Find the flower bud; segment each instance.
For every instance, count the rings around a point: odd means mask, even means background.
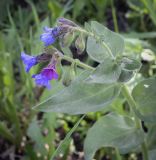
[[[56,66],[57,70],[56,68],[58,74],[59,74],[58,82],[60,80],[61,80],[63,73],[63,68],[61,63],[61,59],[58,59],[57,62]]]
[[[76,40],[75,43],[75,47],[77,48],[77,52],[79,55],[82,54],[82,53],[85,49],[85,40],[83,35],[81,33]]]
[[[75,62],[74,64],[72,63],[71,67],[65,71],[63,79],[63,81],[62,81],[64,86],[69,86],[71,83],[73,79],[74,81],[75,75],[76,77],[75,66]]]
[[[78,26],[73,22],[67,19],[62,17],[63,18],[59,18],[57,22],[58,22],[59,25],[66,25],[76,27]]]
[[[74,39],[74,33],[73,32],[69,32],[65,34],[62,38],[62,40],[60,37],[60,41],[61,47],[69,47]]]
[[[144,49],[142,53],[141,52],[141,56],[142,60],[149,62],[151,62],[155,60],[156,58],[153,52],[151,51],[153,50],[148,49]]]
[[[43,53],[39,55],[36,57],[38,63],[43,62],[50,61],[51,57],[52,59],[52,54],[47,53]]]

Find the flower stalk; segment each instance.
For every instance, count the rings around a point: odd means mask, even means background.
[[[77,66],[81,67],[85,69],[92,70],[96,69],[95,68],[88,65],[84,63],[77,59],[74,59],[70,57],[64,55],[64,56],[61,57],[62,60],[64,60],[68,61],[72,63],[75,62]]]

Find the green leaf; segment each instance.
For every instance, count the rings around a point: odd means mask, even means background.
[[[79,77],[72,82],[70,86],[66,88],[57,94],[51,97],[45,101],[35,107],[35,109],[45,112],[55,112],[66,113],[75,115],[78,114],[82,114],[90,112],[94,112],[100,110],[105,107],[109,105],[118,95],[120,91],[120,84],[90,84],[85,82],[85,79],[89,76],[90,72],[87,71],[82,73]]]
[[[86,31],[90,32],[92,31],[91,27],[89,23],[85,22],[84,26],[85,30],[88,30]]]
[[[139,70],[141,67],[141,62],[138,61],[138,60],[128,57],[124,57],[122,58],[120,64],[121,62],[121,69],[122,67],[121,72],[119,79],[119,82],[127,82],[133,77],[135,72],[133,71]]]
[[[122,70],[118,81],[121,82],[127,82],[134,76],[134,72],[132,71],[130,71],[123,69]]]
[[[0,136],[6,138],[8,140],[13,143],[15,142],[14,137],[10,131],[7,127],[5,123],[1,122],[0,123]]]
[[[90,57],[96,61],[101,62],[107,57],[111,55],[115,55],[113,56],[115,57],[122,54],[124,50],[124,39],[118,34],[114,32],[113,32],[105,27],[101,24],[95,21],[92,21],[91,24],[91,28],[95,37],[88,37],[87,44],[87,52],[90,56]]]
[[[121,73],[121,66],[116,63],[116,61],[110,58],[106,58],[101,64],[100,63],[94,72],[93,70],[93,72],[89,77],[87,80],[88,82],[97,83],[112,83],[117,82]]]
[[[115,59],[115,60],[110,57],[108,57],[101,63],[98,66],[89,77],[87,80],[88,82],[95,83],[113,83],[118,81],[121,82],[126,82],[130,80],[133,76],[134,75],[134,71],[140,69],[141,65],[142,64],[138,61],[134,59],[127,57],[123,57],[119,59]]]
[[[140,69],[141,65],[141,64],[138,60],[131,58],[127,57],[123,57],[122,60],[121,64],[122,68],[126,69],[124,70],[133,71],[139,69]]]
[[[48,133],[44,135],[44,143],[49,145],[49,156],[52,155],[52,154],[55,150],[55,146],[53,142],[55,141],[56,135],[55,129],[56,125],[56,113],[51,112],[49,113],[45,113],[43,116],[43,122],[41,132],[43,133],[47,133],[43,131],[47,130],[48,132]]]
[[[85,159],[87,160],[91,160],[98,149],[102,147],[116,147],[119,149],[120,153],[128,153],[128,152],[133,150],[139,145],[140,145],[143,140],[143,132],[135,127],[135,122],[131,119],[127,117],[121,116],[114,114],[109,114],[105,116],[100,118],[93,126],[88,132],[85,141],[84,145]]]
[[[135,99],[137,106],[137,110],[139,115],[141,119],[146,121],[155,122],[156,114],[156,79],[154,78],[150,78],[142,81],[133,89],[132,94],[134,99]]]
[[[43,154],[47,153],[47,152],[44,146],[44,138],[42,134],[41,133],[41,128],[38,123],[35,117],[30,124],[27,132],[28,136],[35,142],[35,146],[34,149],[39,152]]]
[[[58,154],[62,153],[63,148],[67,145],[65,144],[69,144],[68,143],[72,134],[77,128],[78,126],[85,116],[84,114],[77,122],[74,126],[68,133],[64,139],[59,145],[57,149],[55,151],[50,159],[51,160],[53,160]]]
[[[98,62],[103,62],[105,58],[106,59],[109,55],[109,54],[107,50],[105,50],[105,48],[101,43],[97,42],[97,41],[96,39],[92,37],[88,37],[87,42],[87,49],[86,47],[87,52],[92,59]]]

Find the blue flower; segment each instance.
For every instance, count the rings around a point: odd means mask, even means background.
[[[37,58],[35,56],[31,56],[24,53],[26,52],[21,52],[21,58],[24,64],[25,64],[25,68],[26,72],[30,72],[28,71],[30,70],[32,66],[36,65],[38,62],[37,63]]]
[[[42,35],[41,33],[40,40],[43,41],[45,46],[48,46],[54,43],[59,35],[60,33],[60,27],[48,28],[50,27],[44,27],[44,32]]]
[[[33,75],[32,78],[36,78],[35,79],[36,84],[40,86],[44,86],[49,89],[51,88],[50,82],[52,79],[56,79],[57,80],[58,79],[58,75],[55,69],[55,68],[54,64],[53,66],[49,66],[49,67],[43,69],[40,74]]]

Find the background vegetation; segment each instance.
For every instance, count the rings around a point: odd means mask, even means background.
[[[111,0],[37,0],[1,0],[0,3],[0,160],[49,160],[54,154],[57,160],[64,160],[68,159],[75,160],[83,159],[83,141],[89,127],[102,115],[108,113],[108,109],[100,112],[88,114],[80,123],[78,127],[71,136],[71,138],[67,138],[65,142],[60,149],[56,151],[57,146],[74,125],[78,120],[80,116],[71,116],[62,114],[50,113],[43,113],[32,110],[32,107],[46,98],[60,90],[63,86],[61,82],[52,82],[52,90],[48,90],[36,87],[30,75],[25,73],[23,65],[20,58],[20,54],[22,50],[33,55],[36,55],[43,50],[43,44],[40,42],[39,37],[44,26],[54,26],[58,17],[66,17],[81,25],[92,20],[98,21],[112,30],[120,33],[124,36],[126,43],[126,53],[130,55],[134,53],[136,57],[141,57],[143,66],[140,71],[143,77],[149,77],[154,75],[156,71],[155,58],[156,48],[155,46],[156,34],[155,30],[156,26],[156,0]],[[99,150],[95,155],[95,159],[102,160],[116,159],[115,151],[111,148]],[[93,65],[97,65],[90,60],[84,50],[83,54],[79,55],[75,47],[71,45],[70,49],[63,51],[73,54],[74,57]],[[111,106],[112,110],[115,110],[121,114],[128,112],[128,104],[118,99]],[[124,155],[123,159],[128,160],[142,159],[140,154],[131,153],[133,154]],[[151,147],[156,148],[155,137],[156,132],[152,132],[153,139]],[[40,66],[30,71],[33,73],[39,70]],[[150,58],[145,56],[141,53],[147,53],[151,55]],[[68,63],[63,64],[68,68]]]

